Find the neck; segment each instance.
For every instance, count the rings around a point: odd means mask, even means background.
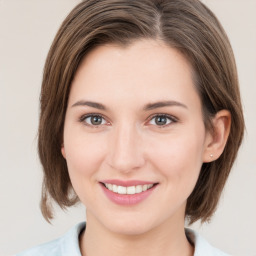
[[[108,256],[131,256],[129,255],[138,256],[144,255],[151,256],[189,256],[193,256],[194,248],[187,240],[184,229],[184,220],[179,222],[170,220],[142,234],[136,235],[117,234],[111,231],[106,228],[89,214],[87,214],[87,218],[86,231],[80,236],[80,245],[82,256],[99,256],[103,255]]]

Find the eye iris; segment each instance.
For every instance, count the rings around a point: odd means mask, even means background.
[[[102,122],[102,117],[98,116],[92,116],[91,119],[91,123],[94,125],[100,125]]]
[[[157,125],[165,125],[167,122],[167,118],[163,116],[160,116],[156,117],[155,121]]]

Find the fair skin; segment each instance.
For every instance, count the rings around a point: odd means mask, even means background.
[[[114,45],[100,46],[89,53],[80,65],[72,83],[65,120],[62,153],[66,159],[72,184],[81,201],[86,207],[87,220],[86,231],[79,237],[82,256],[117,255],[192,256],[194,249],[187,239],[184,230],[184,221],[186,202],[196,183],[203,162],[208,162],[218,158],[222,152],[228,136],[230,121],[229,112],[224,110],[219,112],[213,120],[215,130],[214,135],[206,130],[203,122],[201,102],[192,80],[192,70],[188,62],[178,51],[167,46],[162,42],[150,40],[140,40],[125,48]],[[118,195],[112,191],[107,192],[106,183],[121,185],[125,188],[142,183],[153,184],[152,188],[144,193],[148,195],[142,200],[136,195]]]

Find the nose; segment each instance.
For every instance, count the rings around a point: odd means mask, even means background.
[[[141,135],[137,128],[131,125],[127,126],[128,125],[121,125],[123,126],[116,127],[113,131],[109,144],[108,164],[114,169],[124,173],[128,173],[138,169],[142,167],[145,163],[143,152],[143,145]]]

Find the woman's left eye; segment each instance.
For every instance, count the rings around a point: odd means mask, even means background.
[[[154,117],[150,119],[149,124],[159,126],[164,126],[168,125],[173,122],[177,122],[176,121],[174,118],[167,115],[155,115]]]
[[[98,126],[102,125],[107,124],[107,122],[102,116],[98,115],[88,115],[86,116],[82,118],[81,117],[81,121],[86,123],[88,125],[94,126]]]

